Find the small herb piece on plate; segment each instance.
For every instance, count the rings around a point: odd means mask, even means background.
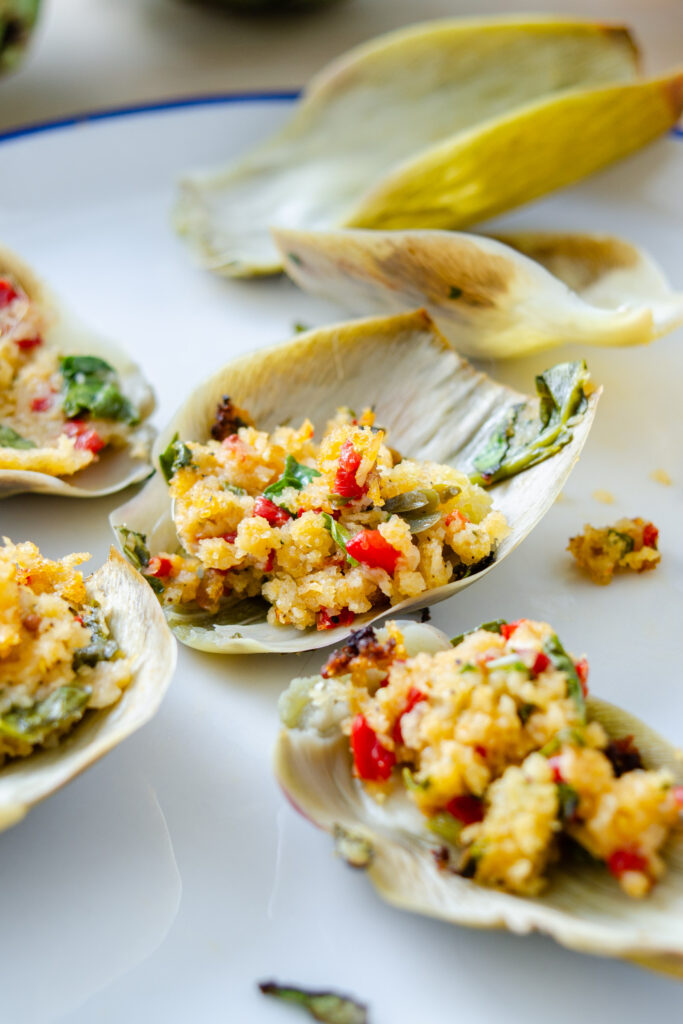
[[[489,435],[481,451],[474,458],[470,479],[474,482],[486,486],[508,478],[554,455],[572,439],[571,424],[574,418],[584,412],[587,404],[586,392],[589,376],[584,360],[558,364],[537,376],[535,381],[539,402],[538,416],[531,414],[527,405],[520,403],[506,409],[498,422]]]
[[[281,985],[275,982],[261,982],[258,987],[263,994],[298,1005],[307,1011],[312,1018],[324,1024],[368,1024],[367,1006],[347,996],[329,991],[313,991],[290,985]]]
[[[7,425],[0,424],[0,447],[9,447],[17,449],[31,449],[36,447],[36,444],[32,441],[23,437]]]
[[[188,466],[191,462],[192,456],[190,448],[183,442],[179,441],[179,435],[176,433],[167,447],[159,456],[159,462],[161,470],[167,483],[169,483],[177,471],[182,468]]]
[[[312,479],[321,475],[319,471],[300,463],[289,454],[286,458],[284,472],[279,479],[264,490],[264,496],[270,499],[281,495],[286,488],[291,487],[300,490],[308,484]]]

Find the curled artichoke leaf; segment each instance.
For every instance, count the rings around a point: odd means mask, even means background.
[[[461,469],[469,466],[507,410],[521,403],[536,410],[537,401],[498,383],[463,360],[440,333],[423,309],[391,317],[352,321],[315,329],[280,345],[251,353],[233,361],[196,389],[155,442],[154,462],[176,434],[183,440],[207,441],[217,404],[225,393],[249,413],[260,429],[271,430],[279,424],[300,422],[306,415],[319,431],[342,404],[358,409],[374,405],[377,423],[388,430],[391,444],[406,457],[449,464]],[[529,533],[555,501],[578,458],[593,420],[601,389],[590,394],[584,411],[571,428],[571,440],[550,458],[495,486],[492,491],[493,505],[504,513],[512,530],[497,549],[495,561],[468,576],[388,608],[383,607],[356,618],[354,628],[383,616],[426,606],[447,599],[494,569]],[[254,621],[240,622],[237,604],[235,622],[198,623],[190,618],[183,623],[171,612],[171,627],[182,642],[201,650],[223,653],[297,652],[338,643],[351,632],[348,626],[318,632]],[[111,514],[110,521],[115,531],[122,526],[144,534],[151,554],[178,549],[168,487],[158,471],[139,494]]]
[[[151,588],[118,551],[112,548],[109,559],[85,581],[88,597],[99,604],[113,638],[126,656],[133,659],[132,677],[117,703],[103,709],[88,711],[82,721],[55,746],[8,762],[0,768],[0,832],[20,821],[33,806],[54,793],[107,753],[152,718],[161,703],[175,669],[177,645]]]
[[[281,786],[295,807],[316,825],[336,836],[343,834],[365,844],[371,852],[365,870],[381,897],[403,909],[470,927],[506,929],[522,935],[537,931],[553,937],[558,943],[581,952],[628,959],[650,968],[683,978],[683,827],[675,829],[663,852],[668,870],[649,896],[639,901],[627,897],[601,864],[562,862],[551,871],[546,889],[538,897],[526,898],[485,887],[439,867],[433,854],[440,841],[425,827],[425,819],[399,786],[382,804],[371,798],[353,774],[348,738],[337,729],[324,735],[307,726],[282,729],[275,749],[275,771]],[[614,738],[632,734],[647,768],[669,768],[678,784],[683,780],[683,756],[665,739],[625,710],[595,698],[588,698],[588,711]],[[442,650],[450,646],[447,638],[442,634]],[[413,631],[423,628],[413,622]]]
[[[651,256],[619,237],[547,232],[517,232],[493,237],[437,230],[376,231],[364,230],[305,231],[276,229],[272,232],[290,278],[304,290],[333,301],[355,315],[396,313],[422,304],[444,334],[464,354],[479,358],[509,358],[571,342],[609,347],[646,344],[683,324],[683,293],[675,293]]]
[[[407,187],[423,195],[432,191],[434,182],[409,170],[401,179],[401,169],[469,135],[469,130],[540,98],[571,89],[632,80],[637,71],[637,52],[628,31],[621,27],[547,17],[512,17],[493,19],[450,19],[420,24],[379,37],[341,56],[313,79],[287,124],[274,137],[224,169],[190,175],[183,181],[175,215],[176,228],[186,236],[207,268],[230,277],[275,273],[283,268],[267,229],[273,225],[316,229],[355,223],[359,215],[383,214],[374,193],[397,174]]]
[[[61,477],[41,472],[0,468],[0,498],[28,492],[75,497],[100,497],[123,489],[146,478],[150,474],[149,455],[155,433],[147,421],[155,406],[153,391],[139,368],[120,346],[84,325],[51,291],[27,264],[8,249],[0,246],[0,273],[10,273],[19,283],[30,299],[39,309],[45,325],[42,335],[44,344],[62,355],[94,355],[107,361],[116,371],[122,392],[139,413],[139,424],[131,432],[128,445],[124,448],[111,447],[104,450],[96,461],[76,473]]]

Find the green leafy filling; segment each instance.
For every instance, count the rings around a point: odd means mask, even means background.
[[[85,711],[91,692],[90,688],[72,685],[66,685],[60,687],[46,698],[25,708],[14,707],[0,716],[0,735],[6,739],[23,741],[32,745],[44,744],[51,736],[68,728],[81,719]]]
[[[438,509],[440,504],[457,495],[461,489],[456,486],[451,487],[416,489],[395,496],[385,501],[382,509],[391,515],[396,514],[406,521],[412,533],[417,534],[426,530],[437,523],[441,517],[441,513]]]
[[[359,562],[354,558],[348,554],[346,546],[351,537],[350,533],[328,513],[322,511],[321,515],[324,521],[325,528],[329,531],[336,544],[343,550],[350,565],[354,566],[358,566]]]
[[[162,473],[168,484],[178,470],[191,464],[192,456],[190,448],[183,442],[179,441],[179,435],[176,433],[167,447],[159,456],[159,462]]]
[[[286,458],[284,472],[278,480],[265,489],[264,496],[271,500],[275,497],[281,496],[284,490],[290,487],[301,490],[316,477],[321,475],[318,470],[301,464],[289,454]]]
[[[64,382],[63,410],[66,417],[72,419],[84,413],[88,413],[97,418],[136,423],[139,418],[138,413],[132,404],[120,391],[117,373],[112,366],[102,359],[92,356],[68,356],[61,360],[60,368]]]
[[[0,424],[0,447],[9,447],[17,449],[32,449],[37,447],[33,441],[23,437],[9,426]]]
[[[558,364],[536,377],[535,383],[539,401],[538,415],[534,415],[526,403],[520,403],[506,409],[488,437],[482,449],[473,459],[473,471],[469,477],[473,482],[487,486],[508,478],[554,455],[572,439],[571,425],[575,417],[583,413],[587,407],[585,387],[590,377],[584,360]]]
[[[271,996],[285,1002],[296,1004],[308,1012],[311,1018],[324,1024],[368,1024],[367,1007],[353,998],[329,991],[313,991],[290,985],[281,985],[275,982],[261,982],[258,987],[264,995]]]
[[[144,577],[156,594],[160,594],[164,589],[162,581],[156,577],[148,575],[144,572],[150,561],[150,552],[146,542],[146,535],[123,526],[117,526],[117,530],[122,540],[122,550],[128,560]]]
[[[76,650],[73,656],[72,667],[76,671],[83,665],[94,667],[98,662],[111,660],[119,649],[117,642],[113,639],[97,607],[93,605],[80,613],[83,625],[91,631],[91,641],[85,646]]]
[[[451,645],[454,647],[458,646],[466,637],[480,630],[501,634],[501,627],[506,624],[506,620],[500,619],[483,623],[481,625],[462,633],[451,639]]]
[[[578,710],[581,722],[586,722],[586,708],[583,690],[573,661],[563,647],[556,634],[552,634],[544,640],[543,651],[549,658],[554,667],[567,676],[567,688],[569,695],[574,701]]]

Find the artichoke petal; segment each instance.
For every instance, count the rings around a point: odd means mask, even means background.
[[[319,232],[277,229],[273,233],[289,276],[304,290],[331,300],[356,315],[384,314],[424,306],[445,336],[465,354],[481,358],[508,358],[570,342],[602,346],[647,344],[683,323],[683,294],[673,291],[658,266],[647,254],[622,239],[606,236],[527,232],[490,237],[443,231],[392,231],[342,230]]]

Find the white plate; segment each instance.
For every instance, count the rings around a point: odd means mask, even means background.
[[[255,992],[258,978],[347,989],[371,1003],[373,1024],[424,1024],[443,1020],[568,1024],[578,1020],[612,1022],[678,1019],[681,990],[675,983],[622,964],[571,954],[545,938],[474,932],[410,916],[382,904],[366,880],[334,859],[330,841],[288,808],[271,777],[270,754],[277,728],[276,697],[292,675],[316,669],[321,655],[219,658],[183,649],[170,693],[156,721],[1,837],[0,1019],[6,1024],[49,1021],[268,1024],[300,1017]],[[39,269],[92,325],[120,340],[141,363],[157,389],[161,424],[198,381],[237,353],[286,338],[295,320],[319,324],[339,313],[299,293],[287,281],[225,282],[196,269],[168,223],[176,178],[191,165],[211,165],[243,150],[284,120],[289,103],[281,97],[143,112],[7,139],[0,148],[0,237]],[[436,624],[454,633],[496,616],[550,619],[570,650],[590,656],[592,689],[646,718],[673,740],[683,740],[680,634],[683,621],[683,565],[680,545],[683,417],[683,337],[680,332],[644,350],[555,350],[549,361],[585,355],[606,392],[585,454],[560,500],[538,529],[503,566],[478,585],[433,611]],[[683,139],[672,136],[597,178],[508,217],[506,223],[620,233],[651,250],[682,289]],[[583,525],[641,513],[661,527],[662,566],[649,576],[620,578],[603,590],[577,576],[564,549],[568,536]],[[91,502],[25,496],[0,502],[0,532],[37,542],[52,557],[83,548],[100,564],[111,542],[106,518],[121,496]],[[486,369],[524,389],[550,359],[544,355]],[[653,482],[649,473],[662,466],[675,478],[672,488]],[[610,508],[591,497],[597,487],[615,494]]]

